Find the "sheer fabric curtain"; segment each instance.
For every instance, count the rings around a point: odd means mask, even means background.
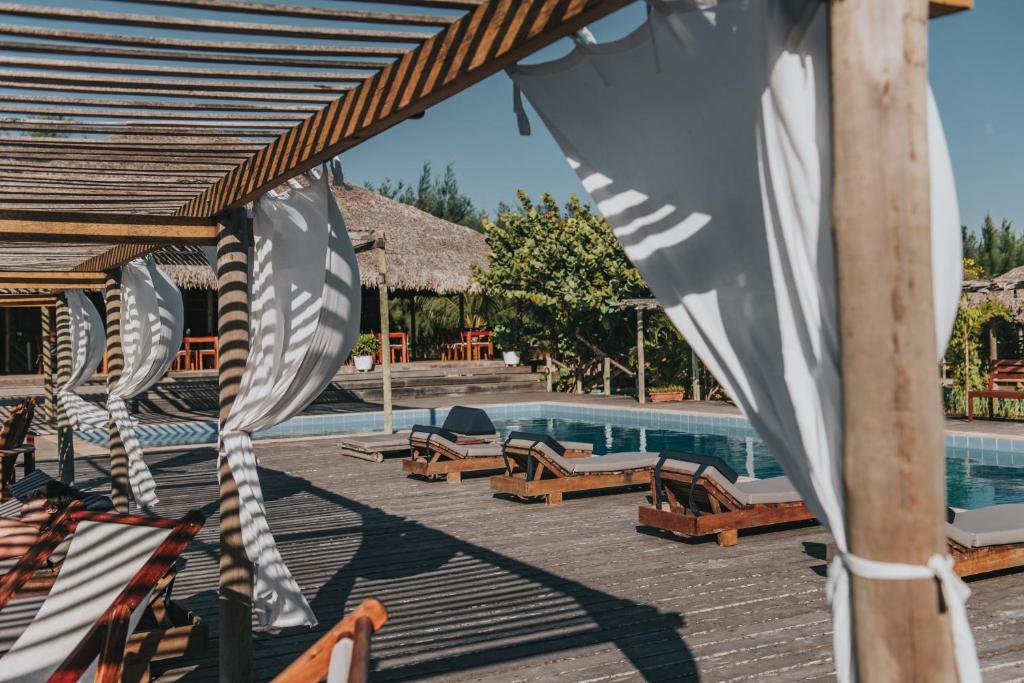
[[[818,0],[650,2],[649,20],[626,38],[609,44],[578,43],[572,54],[554,62],[509,69],[513,82],[531,102],[669,316],[745,414],[819,519],[831,530],[844,558],[846,549],[842,471],[842,415],[835,271],[830,199],[831,154],[826,4]],[[928,120],[932,179],[932,237],[936,336],[940,350],[946,345],[957,306],[961,273],[959,219],[951,166],[937,110],[929,96]],[[977,662],[963,607],[965,588],[941,557],[926,567],[910,567],[915,573],[940,578],[952,614],[962,680],[977,680]],[[850,562],[839,560],[830,571],[839,677],[852,681],[847,574]],[[905,565],[874,567],[888,578],[907,577]]]
[[[58,389],[57,399],[62,403],[75,429],[94,428],[106,427],[106,413],[83,399],[75,391],[93,375],[102,361],[105,348],[105,333],[103,320],[95,306],[88,298],[82,290],[68,290],[65,294],[69,311],[70,323],[71,358],[71,373],[68,381]]]
[[[283,194],[267,194],[255,203],[253,218],[253,251],[250,276],[250,348],[237,396],[221,434],[222,454],[228,461],[239,491],[241,523],[245,548],[255,570],[254,608],[260,624],[278,627],[316,624],[315,616],[283,560],[270,531],[251,435],[254,431],[269,428],[297,414],[321,393],[347,358],[359,331],[361,300],[359,273],[355,254],[339,208],[329,186],[326,173],[310,174],[310,187],[293,187]]]
[[[121,267],[121,335],[124,364],[121,376],[110,390],[107,401],[109,416],[116,424],[128,456],[130,484],[136,504],[149,511],[158,501],[155,482],[144,460],[142,447],[137,436],[135,419],[131,416],[127,400],[146,391],[164,376],[174,361],[183,341],[184,309],[180,290],[156,265],[150,255]]]

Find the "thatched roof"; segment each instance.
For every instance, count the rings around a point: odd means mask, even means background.
[[[977,305],[990,300],[998,300],[1009,308],[1017,322],[1024,323],[1024,265],[994,278],[979,280],[968,280],[964,282],[963,291],[969,305]]]
[[[354,185],[334,188],[349,232],[355,242],[372,239],[377,231],[385,230],[389,285],[392,289],[449,294],[470,291],[472,287],[472,264],[485,265],[488,247],[482,234]],[[182,288],[216,288],[214,276],[201,250],[195,247],[174,246],[161,249],[155,256],[162,269]],[[377,283],[377,251],[369,250],[358,254],[362,285],[374,289]]]

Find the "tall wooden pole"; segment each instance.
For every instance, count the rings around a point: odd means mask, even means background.
[[[108,394],[120,379],[124,368],[121,322],[121,272],[119,268],[108,273],[105,289],[107,375]],[[128,456],[122,437],[114,420],[110,419],[108,423],[111,483],[111,497],[116,511],[125,514],[129,512],[129,495]]]
[[[12,365],[11,361],[12,345],[12,336],[11,313],[10,308],[3,308],[3,371],[7,374],[12,374]],[[31,358],[27,361],[31,364]]]
[[[603,356],[603,364],[602,375],[603,381],[603,393],[606,397],[611,395],[611,359],[607,356]]]
[[[219,668],[220,680],[227,683],[247,683],[251,678],[251,660],[253,569],[244,548],[240,523],[238,489],[226,460],[222,457],[219,464],[219,529],[220,533],[219,594]],[[217,252],[219,366],[218,370],[220,423],[222,429],[236,398],[249,349],[249,297],[248,288],[249,230],[244,215],[237,220],[227,219],[219,226]]]
[[[833,215],[837,270],[843,384],[844,472],[849,550],[869,560],[924,565],[933,554],[947,552],[943,528],[945,496],[941,400],[933,369],[938,356],[934,334],[930,234],[930,187],[926,108],[928,0],[887,0],[883,2],[830,1],[830,25],[833,143]],[[860,681],[956,681],[949,623],[934,580],[869,580],[855,576],[851,578],[855,660]],[[898,515],[890,508],[894,493],[900,501]]]
[[[636,310],[637,314],[637,357],[638,361],[637,378],[637,382],[638,402],[643,405],[646,401],[645,362],[644,336],[643,309],[638,307]]]
[[[384,231],[380,231],[376,234],[378,258],[378,269],[379,277],[378,281],[380,310],[381,338],[381,360],[383,384],[383,413],[384,423],[383,428],[385,432],[393,432],[390,340],[389,307],[387,277],[386,244]]]
[[[70,380],[72,367],[72,356],[70,312],[65,295],[58,295],[56,309],[57,360],[56,385],[61,388]],[[72,485],[75,479],[73,429],[70,416],[63,401],[57,401],[58,472],[60,481]]]
[[[691,391],[693,400],[701,400],[700,367],[700,361],[696,353],[691,346],[691,376],[692,374]]]
[[[54,403],[54,366],[53,307],[43,305],[40,309],[41,319],[41,331],[43,371],[43,381],[45,405],[43,411],[43,423],[51,427],[55,424],[56,409]]]

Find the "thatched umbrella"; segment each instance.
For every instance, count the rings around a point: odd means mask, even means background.
[[[380,229],[385,232],[388,267],[388,285],[390,289],[409,292],[425,292],[443,295],[463,293],[473,290],[472,265],[485,265],[487,248],[484,235],[471,229],[436,217],[411,206],[392,200],[360,187],[348,184],[333,189],[339,203],[349,232],[355,242],[370,240]],[[157,251],[155,258],[163,270],[183,289],[216,289],[214,275],[200,248],[188,246],[170,246]],[[367,288],[377,288],[378,274],[376,257],[371,251],[358,254],[362,285]]]

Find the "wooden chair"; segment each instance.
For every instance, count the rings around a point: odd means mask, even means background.
[[[738,543],[738,530],[815,519],[786,476],[740,481],[735,471],[724,461],[714,456],[664,451],[659,454],[652,479],[652,505],[640,505],[639,520],[641,525],[662,529],[690,537],[698,537],[714,534],[720,546],[731,546]]]
[[[988,377],[987,389],[968,391],[967,402],[967,412],[968,422],[974,419],[973,398],[988,398],[989,418],[994,417],[994,399],[1015,399],[1024,400],[1024,390],[1016,389],[999,389],[1000,384],[1013,384],[1019,386],[1024,383],[1024,359],[999,359],[994,362]]]
[[[35,398],[26,398],[19,402],[11,411],[0,430],[0,502],[11,497],[11,486],[15,484],[17,458],[22,457],[24,475],[35,471],[35,448],[34,435],[31,431],[35,407]]]
[[[619,453],[602,456],[592,456],[592,445],[557,441],[548,435],[512,432],[503,447],[505,473],[490,478],[491,489],[496,493],[507,493],[523,499],[543,497],[547,505],[560,505],[566,492],[589,491],[649,484],[657,456],[646,453]]]
[[[971,510],[959,510],[947,509],[947,536],[950,552],[954,559],[954,569],[961,576],[969,576],[1006,569],[1024,567],[1024,503],[995,505]]]
[[[15,680],[78,681],[95,666],[95,680],[103,683],[148,680],[149,661],[194,653],[206,646],[206,627],[199,619],[171,603],[169,597],[177,559],[205,522],[201,512],[193,511],[178,520],[72,510],[66,510],[0,581],[0,611],[43,571],[52,553],[70,534],[71,540],[63,562],[44,601],[30,624],[0,659],[0,671]],[[153,630],[132,634],[142,625]]]
[[[274,679],[272,683],[317,683],[327,678],[329,671],[333,680],[341,680],[347,683],[366,683],[369,679],[369,671],[372,637],[387,621],[388,615],[385,606],[375,598],[370,598],[362,602],[358,608],[341,620]],[[342,670],[336,675],[335,666]]]

